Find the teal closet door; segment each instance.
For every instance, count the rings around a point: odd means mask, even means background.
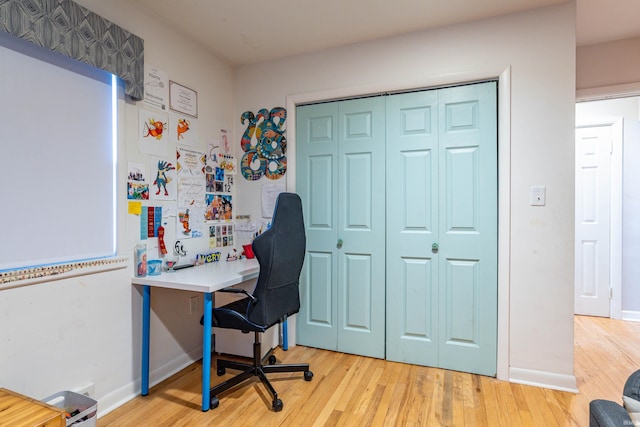
[[[496,371],[497,329],[497,140],[496,83],[490,82],[481,84],[390,96],[387,102],[387,359],[392,360],[494,376]]]
[[[301,308],[297,323],[297,340],[299,344],[380,358],[384,358],[385,310],[385,137],[384,98],[378,97],[297,107],[297,189],[304,203],[307,238],[307,254],[301,280]]]
[[[498,250],[497,147],[497,91],[495,81],[479,84],[443,89],[439,91],[439,219],[439,311],[439,367],[492,376],[496,375],[497,353],[497,254]]]
[[[432,244],[439,242],[438,211],[438,154],[437,91],[424,91],[415,93],[399,94],[387,97],[387,225],[387,359],[395,361],[431,366],[438,366],[438,254],[432,250]]]
[[[297,332],[296,339],[299,344],[331,350],[337,350],[338,322],[337,312],[338,264],[336,243],[338,238],[338,146],[339,139],[338,126],[338,107],[336,103],[319,104],[297,107],[296,112],[296,189],[302,200],[306,234],[307,250],[300,281],[301,308],[297,318]]]
[[[297,339],[299,344],[398,361],[495,376],[497,347],[497,121],[496,82],[466,86],[297,107],[297,188],[303,200],[307,233],[307,255],[301,281],[302,306],[298,320]]]
[[[380,358],[385,358],[385,175],[385,102],[382,96],[339,102],[340,131],[339,158],[338,209],[339,213],[338,250],[338,349],[344,352]]]

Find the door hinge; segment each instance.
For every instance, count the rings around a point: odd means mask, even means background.
[[[613,297],[613,289],[611,286],[609,289],[609,299],[612,299]]]

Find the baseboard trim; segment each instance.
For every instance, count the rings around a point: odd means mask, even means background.
[[[574,375],[567,375],[554,373],[545,371],[541,371],[519,368],[509,367],[509,381],[515,383],[540,387],[575,393],[578,393],[577,382]]]
[[[140,396],[141,388],[141,378],[139,377],[124,386],[98,399],[98,406],[97,417],[99,418],[118,408],[136,397]],[[150,388],[179,372],[202,358],[202,345],[187,353],[183,354],[162,366],[150,371],[149,376],[150,377],[149,384]]]
[[[640,311],[636,311],[622,310],[621,313],[621,320],[630,321],[635,321],[640,322]]]

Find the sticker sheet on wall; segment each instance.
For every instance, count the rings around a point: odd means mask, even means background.
[[[210,248],[227,247],[234,246],[234,228],[233,224],[218,224],[214,225],[209,225],[209,244]]]
[[[224,170],[225,174],[229,174],[234,175],[237,173],[237,165],[235,157],[229,154],[217,153],[217,162],[218,166]]]
[[[237,174],[237,162],[235,157],[229,153],[223,152],[223,148],[219,145],[209,144],[207,160],[207,172],[211,172],[215,168],[222,168],[225,172],[225,174],[229,174],[233,175]]]
[[[275,107],[269,111],[265,108],[259,110],[257,114],[247,111],[242,114],[240,120],[242,124],[247,126],[242,136],[240,144],[244,153],[241,159],[240,170],[245,179],[252,181],[258,180],[263,176],[272,180],[276,180],[282,177],[286,172],[286,139],[284,125],[287,116],[286,109],[282,107]]]
[[[225,175],[225,170],[219,167],[213,167],[207,166],[206,179],[206,191],[212,193],[214,192],[219,193],[224,191]]]

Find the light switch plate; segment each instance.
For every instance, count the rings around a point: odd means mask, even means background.
[[[530,193],[530,202],[531,206],[545,206],[546,202],[546,186],[532,186]]]

